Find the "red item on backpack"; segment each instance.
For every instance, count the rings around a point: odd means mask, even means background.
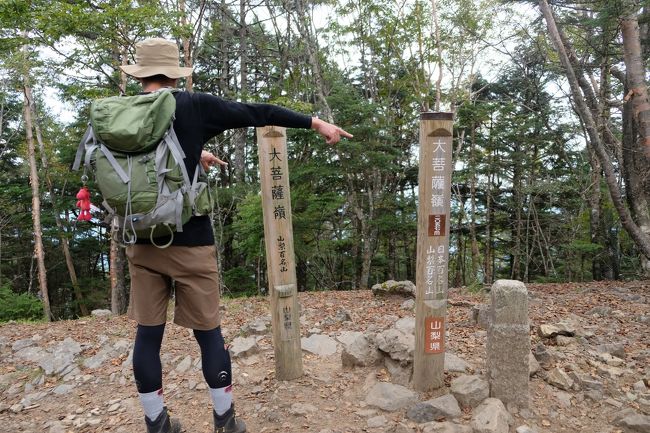
[[[90,207],[91,209],[90,194],[87,187],[83,186],[76,195],[77,201],[75,206],[81,210],[77,218],[78,221],[91,221]]]

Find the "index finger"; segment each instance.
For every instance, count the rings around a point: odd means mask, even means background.
[[[353,135],[349,133],[341,128],[339,128],[339,133],[343,136],[347,138],[353,138]]]

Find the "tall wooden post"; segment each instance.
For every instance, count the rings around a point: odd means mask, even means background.
[[[268,275],[276,371],[276,379],[281,380],[291,380],[303,375],[296,279],[293,239],[286,138],[285,128],[269,126],[257,129],[261,187]]]
[[[420,130],[419,182],[418,233],[417,243],[416,298],[416,322],[413,384],[416,389],[426,391],[444,386],[445,331],[447,326],[446,311],[448,280],[449,239],[452,160],[452,141],[453,113],[426,112],[421,114]]]

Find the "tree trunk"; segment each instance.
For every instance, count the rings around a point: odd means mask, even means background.
[[[631,14],[621,19],[624,59],[626,67],[626,75],[629,91],[625,99],[628,104],[631,101],[635,116],[638,125],[639,141],[638,149],[648,158],[650,158],[650,100],[648,96],[648,91],[645,79],[646,70],[642,55],[639,27],[636,15]]]
[[[512,254],[511,275],[511,279],[516,280],[521,279],[520,270],[521,255],[523,250],[521,241],[522,235],[522,219],[523,197],[522,188],[523,178],[523,163],[522,152],[517,143],[513,151],[513,178],[512,182],[513,194],[513,205],[516,208],[510,211],[514,211],[514,220],[511,224],[511,234],[514,242]]]
[[[116,239],[118,239],[119,229],[116,218],[111,225],[110,231],[109,262],[109,277],[111,293],[111,311],[116,315],[125,314],[128,303],[128,290],[126,282],[126,272],[127,262],[124,249]],[[127,48],[123,46],[121,58],[123,65],[129,64],[126,53]],[[121,85],[126,89],[127,81],[127,75],[122,71],[120,74]]]
[[[441,87],[443,76],[443,72],[442,68],[443,64],[442,55],[442,48],[440,34],[440,28],[438,18],[436,0],[431,0],[432,12],[432,16],[434,27],[434,33],[437,52],[438,58],[438,76],[436,82],[436,91],[435,110],[436,112],[440,111],[441,97]]]
[[[185,34],[187,23],[187,14],[186,9],[185,0],[179,0],[180,25],[183,33],[182,40],[183,53],[184,63],[183,62],[184,67],[192,67],[192,62],[190,37]],[[193,90],[193,79],[191,73],[185,80],[185,89],[190,92]]]
[[[366,233],[363,238],[362,245],[362,260],[361,273],[359,283],[361,289],[365,289],[369,287],[370,276],[373,253],[379,231],[375,228],[370,228],[368,223],[364,223],[364,232]]]
[[[112,239],[110,246],[110,269],[111,295],[111,310],[114,315],[120,315],[126,313],[128,302],[128,293],[125,281],[125,274],[126,260],[125,249],[117,242]]]
[[[30,100],[31,104],[31,112],[34,117],[33,122],[40,153],[42,169],[45,177],[49,195],[52,205],[55,222],[59,232],[61,245],[74,294],[80,311],[82,316],[88,316],[89,312],[83,298],[83,294],[79,285],[72,257],[66,232],[56,205],[54,187],[49,172],[49,164],[48,159],[34,102]]]
[[[34,235],[34,253],[37,262],[38,278],[43,305],[44,313],[44,319],[49,322],[52,318],[48,291],[42,234],[40,212],[41,214],[40,203],[39,178],[36,157],[36,152],[33,134],[33,127],[31,114],[32,92],[29,81],[29,69],[27,57],[27,47],[24,47],[25,53],[23,79],[24,102],[23,107],[23,112],[26,134],[26,139],[28,151],[28,158],[30,170],[30,183],[32,191],[32,215]]]
[[[247,45],[246,10],[247,5],[246,0],[240,0],[239,46],[240,52],[240,99],[243,103],[247,101],[248,87],[248,68]],[[241,183],[245,182],[246,164],[245,157],[247,129],[242,127],[241,129],[234,130],[232,138],[234,149],[233,168],[236,180]]]
[[[469,154],[470,186],[470,221],[469,228],[471,248],[471,279],[470,283],[474,283],[478,281],[478,277],[479,257],[480,253],[477,239],[476,226],[476,184],[477,180],[476,171],[476,152],[475,148],[476,132],[476,127],[473,123],[472,127],[470,147],[469,151],[470,155]]]
[[[485,243],[484,266],[484,284],[492,284],[494,277],[493,273],[495,268],[492,265],[492,257],[493,253],[492,249],[493,235],[493,217],[494,213],[493,209],[492,198],[493,178],[494,174],[490,172],[487,176],[486,197],[486,232]],[[491,150],[488,159],[488,167],[491,167],[494,156]]]
[[[591,146],[588,147],[589,161],[591,168],[591,187],[588,196],[588,200],[590,212],[590,243],[603,246],[601,231],[601,194],[600,187],[602,176],[600,163]],[[592,278],[595,280],[601,280],[603,277],[603,252],[598,252],[593,256],[592,263]]]
[[[466,257],[464,237],[459,229],[456,238],[456,250],[457,250],[454,276],[451,283],[453,287],[461,287],[466,285],[465,259]],[[460,205],[459,204],[460,211],[458,215],[457,227],[462,227],[465,216],[465,201],[464,201],[461,193],[459,192],[458,194]],[[451,245],[451,239],[449,241]]]
[[[388,262],[386,279],[390,279],[394,280],[397,278],[398,270],[398,265],[396,241],[396,236],[395,232],[388,233],[387,248],[387,254]]]
[[[551,40],[559,55],[560,60],[565,71],[577,111],[584,123],[589,136],[589,142],[594,146],[597,156],[601,162],[612,201],[618,213],[621,223],[643,255],[650,260],[650,236],[643,232],[633,220],[623,200],[616,176],[615,170],[609,155],[598,132],[598,127],[590,110],[581,92],[577,77],[561,39],[552,11],[546,0],[539,0],[540,9],[545,18]]]
[[[624,111],[624,116],[634,120],[633,124],[627,123],[628,133],[631,126],[633,133],[624,134],[623,158],[626,168],[626,176],[630,181],[626,182],[628,203],[632,211],[632,217],[646,236],[650,238],[649,192],[646,188],[650,183],[650,120],[650,102],[645,77],[646,70],[642,55],[639,26],[636,15],[632,14],[621,19],[624,57],[626,68],[626,91]],[[642,257],[642,266],[645,276],[650,276],[650,257]]]
[[[319,59],[317,41],[311,30],[311,21],[307,13],[304,0],[296,0],[296,11],[298,15],[296,22],[300,34],[304,41],[313,76],[315,93],[316,99],[319,103],[324,117],[326,121],[331,123],[334,121],[332,111],[326,98],[326,94],[325,85]]]

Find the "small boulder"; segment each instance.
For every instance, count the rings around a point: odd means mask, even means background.
[[[398,282],[393,280],[389,280],[383,283],[373,285],[371,289],[374,296],[379,296],[396,295],[410,298],[414,298],[416,293],[416,287],[414,283],[407,280]]]
[[[378,347],[381,351],[387,354],[391,359],[405,363],[411,362],[413,359],[413,355],[415,348],[415,340],[414,335],[405,333],[395,328],[391,328],[378,334],[375,339]]]
[[[381,362],[382,356],[378,349],[367,337],[367,336],[359,332],[355,335],[347,337],[342,344],[343,347],[341,355],[341,359],[343,367],[366,366],[376,365]]]
[[[175,371],[179,373],[184,373],[188,371],[192,365],[192,360],[191,356],[188,355],[176,366]]]
[[[487,398],[475,411],[470,424],[474,433],[509,433],[509,427],[514,421],[512,417],[508,412],[503,404],[500,400],[493,398]]]
[[[296,416],[296,415],[301,416],[307,416],[308,414],[317,412],[319,410],[315,406],[310,404],[304,403],[293,403],[289,411],[290,414]]]
[[[37,343],[31,338],[26,338],[28,339],[22,339],[15,341],[12,345],[12,351],[16,352],[28,347],[33,346]]]
[[[546,378],[547,383],[560,389],[567,391],[571,390],[574,382],[565,371],[557,367],[551,370],[550,370]]]
[[[244,336],[257,335],[264,335],[268,333],[268,326],[270,323],[270,318],[258,318],[250,322],[249,322],[241,327],[241,330]]]
[[[91,311],[91,316],[96,317],[104,317],[111,316],[112,314],[111,310],[103,309],[96,309]]]
[[[607,344],[601,344],[596,347],[596,351],[601,354],[606,353],[610,354],[618,358],[624,359],[626,356],[625,345],[621,343],[611,343]]]
[[[423,425],[422,433],[472,433],[472,427],[447,421],[443,422],[432,422]]]
[[[535,357],[532,353],[530,353],[529,358],[529,376],[533,376],[540,371],[541,368],[539,363]]]
[[[551,354],[543,343],[540,343],[534,347],[532,352],[539,364],[542,368],[547,369],[551,368],[554,362],[553,356]]]
[[[319,356],[326,356],[333,355],[337,350],[337,344],[335,340],[330,337],[326,335],[318,334],[314,334],[308,337],[301,337],[301,344],[302,350],[315,354]]]
[[[230,353],[233,358],[246,357],[259,352],[259,347],[256,338],[252,337],[237,337],[233,339],[232,343],[229,348]]]
[[[412,363],[403,363],[392,359],[388,357],[384,357],[384,365],[390,376],[391,383],[407,386],[410,384],[413,371]]]
[[[377,382],[370,390],[365,400],[368,405],[374,406],[389,412],[393,412],[409,406],[418,401],[418,394],[405,387],[384,382]]]
[[[414,335],[415,330],[415,326],[416,326],[414,317],[405,317],[400,319],[395,322],[395,328],[403,333],[408,334]]]
[[[614,420],[615,425],[622,428],[624,433],[650,433],[650,416],[643,415],[630,408],[622,411]]]
[[[454,396],[462,407],[472,408],[478,405],[489,396],[489,384],[479,376],[473,375],[461,375],[461,376],[453,380],[451,384],[451,391]]]
[[[451,352],[445,351],[444,367],[444,371],[445,370],[452,372],[459,372],[464,373],[473,367],[468,363],[458,356]]]
[[[523,425],[516,428],[516,433],[535,433],[537,432],[527,425]]]
[[[489,324],[489,309],[490,309],[489,305],[483,304],[479,304],[472,307],[472,313],[471,320],[472,324],[477,326],[483,329],[487,329]]]
[[[562,347],[569,346],[573,344],[575,344],[576,340],[574,337],[569,337],[561,335],[558,335],[554,338],[556,339],[556,343],[557,345]]]
[[[446,395],[427,401],[418,403],[411,407],[407,412],[407,418],[415,422],[420,424],[446,418],[452,419],[460,416],[462,413],[457,401],[452,394],[446,394]]]
[[[414,309],[415,307],[415,300],[413,299],[407,299],[401,304],[400,308],[403,310],[407,310],[409,311]]]
[[[576,335],[577,327],[572,322],[566,321],[562,321],[555,324],[543,324],[539,326],[538,333],[541,337],[546,338],[550,338],[554,337],[558,335],[568,336],[572,336]]]

